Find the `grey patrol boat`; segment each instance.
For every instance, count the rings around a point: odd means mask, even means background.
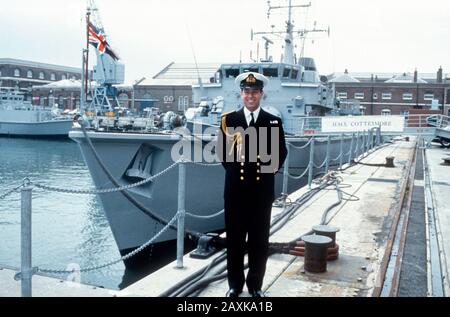
[[[40,106],[35,106],[25,99],[23,94],[17,91],[9,89],[2,89],[0,92],[0,135],[31,137],[68,137],[69,132],[72,127],[72,119],[61,115],[59,109],[53,109]]]
[[[269,77],[270,83],[265,89],[265,97],[262,103],[264,109],[282,118],[287,134],[287,141],[295,146],[305,145],[309,140],[302,135],[302,118],[308,115],[322,115],[336,113],[334,89],[321,81],[313,58],[300,58],[297,64],[294,55],[294,28],[291,17],[294,6],[289,2],[288,10],[289,16],[286,30],[278,33],[285,35],[285,50],[283,62],[275,63],[267,56],[266,60],[248,63],[224,64],[215,72],[213,83],[193,85],[193,91],[197,107],[186,112],[188,133],[182,134],[174,129],[155,130],[153,125],[148,129],[121,129],[91,128],[84,131],[78,129],[70,132],[70,137],[78,143],[97,188],[108,188],[132,184],[145,180],[165,170],[174,163],[172,152],[180,144],[186,145],[192,153],[203,153],[200,163],[208,163],[203,158],[215,156],[214,150],[208,145],[215,142],[221,114],[241,108],[238,88],[235,84],[235,78],[244,71],[259,72]],[[102,194],[100,198],[118,247],[122,254],[138,247],[152,238],[164,225],[154,220],[149,213],[168,221],[177,213],[179,168],[172,168],[154,181],[148,182],[144,185],[121,192]],[[206,166],[202,164],[188,164],[186,175],[186,211],[197,215],[208,216],[214,214],[223,209],[224,170],[220,164]],[[186,218],[186,229],[199,232],[210,232],[224,229],[224,217],[222,213],[214,217],[205,219]],[[289,172],[293,175],[301,175],[309,162],[309,151],[291,149],[291,156]],[[154,243],[158,244],[176,239],[176,232],[170,229]],[[315,151],[315,162],[322,162],[325,156],[325,146],[319,143]],[[97,56],[105,67],[116,67],[114,62],[106,54]],[[306,183],[302,180],[290,181],[288,191],[292,192]],[[276,178],[276,194],[281,195],[283,170]],[[334,157],[339,155],[339,146],[335,145],[330,154]],[[206,134],[202,133],[207,127],[211,128],[212,133]],[[350,146],[349,141],[344,145],[347,152]],[[302,30],[302,34],[306,35],[308,31]]]

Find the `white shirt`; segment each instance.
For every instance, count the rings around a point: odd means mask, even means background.
[[[249,126],[252,119],[251,113],[245,106],[244,108],[244,113],[247,123],[248,127]],[[261,108],[262,107],[257,107],[259,108],[253,112],[254,120],[256,124]]]

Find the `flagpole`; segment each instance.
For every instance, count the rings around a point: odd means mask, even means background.
[[[86,20],[86,24],[87,22],[86,29],[86,59],[84,73],[85,71],[85,92],[84,90],[85,96],[85,100],[87,100],[88,94],[88,90],[89,70],[89,31],[90,19],[91,11],[90,13],[90,8],[87,9]]]

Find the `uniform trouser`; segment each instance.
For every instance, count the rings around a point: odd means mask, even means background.
[[[229,287],[241,291],[245,282],[249,290],[261,290],[265,273],[268,254],[269,236],[272,205],[273,201],[264,202],[258,201],[261,197],[250,196],[245,199],[247,201],[242,201],[242,197],[235,199],[225,203],[225,220],[227,239],[227,261],[228,279]],[[244,259],[246,248],[248,251],[248,257],[249,269],[246,280],[244,273]],[[248,242],[245,241],[248,234]]]

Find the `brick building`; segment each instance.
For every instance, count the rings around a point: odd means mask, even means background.
[[[337,96],[344,102],[352,102],[360,105],[363,114],[370,115],[398,115],[420,110],[424,112],[439,110],[442,113],[450,115],[450,77],[444,74],[441,67],[436,74],[420,74],[416,71],[412,74],[405,73],[395,75],[383,73],[374,74],[368,73],[344,73],[331,75],[329,80],[335,87]]]
[[[202,82],[209,82],[211,77],[213,77],[220,65],[218,64],[201,64],[197,67],[193,64],[171,63],[151,79],[146,79],[134,86],[136,108],[141,110],[147,107],[156,107],[162,112],[175,111],[173,112],[184,113],[188,108],[193,107],[193,100],[192,85],[198,83],[198,78],[200,75]]]
[[[49,107],[53,107],[56,103],[60,109],[67,109],[72,110],[80,107],[81,80],[67,79],[41,86],[33,86],[33,104]],[[115,85],[118,91],[118,99],[121,107],[132,108],[133,106],[133,86],[125,85]],[[95,82],[91,82],[91,93],[96,84]],[[112,106],[120,106],[113,102]],[[91,100],[90,95],[87,101]]]
[[[27,100],[31,99],[32,87],[46,85],[58,81],[71,79],[76,80],[81,78],[81,70],[78,68],[28,61],[8,58],[0,58],[0,87],[19,90],[24,93]]]

